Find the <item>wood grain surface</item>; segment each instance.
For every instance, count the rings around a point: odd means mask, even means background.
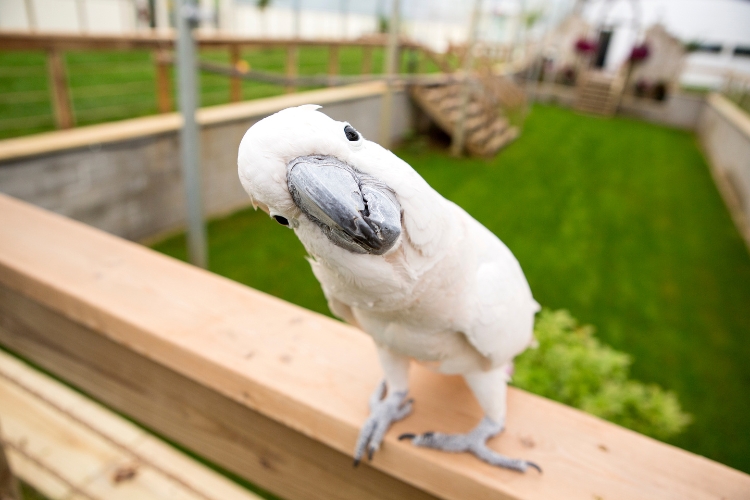
[[[544,474],[522,474],[490,467],[471,456],[420,449],[395,439],[402,431],[467,431],[479,420],[481,411],[460,378],[441,376],[416,367],[411,374],[412,394],[416,400],[414,414],[392,428],[372,463],[353,470],[350,457],[359,427],[367,416],[367,398],[382,376],[371,339],[358,330],[78,223],[6,197],[0,199],[0,343],[79,387],[113,407],[229,469],[287,498],[467,498],[560,499],[749,499],[750,476],[720,464],[664,444],[570,408],[518,390],[510,390],[507,430],[489,444],[503,454],[532,460],[544,467]]]

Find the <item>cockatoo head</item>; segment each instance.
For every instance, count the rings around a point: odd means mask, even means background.
[[[376,144],[366,140],[349,123],[336,121],[317,110],[319,106],[305,105],[283,110],[258,122],[247,131],[239,146],[238,167],[240,180],[255,206],[261,208],[281,224],[295,229],[298,233],[324,235],[329,243],[353,253],[383,255],[396,246],[401,234],[401,208],[396,193],[389,184],[389,179],[395,182],[403,168],[413,172],[410,167]]]

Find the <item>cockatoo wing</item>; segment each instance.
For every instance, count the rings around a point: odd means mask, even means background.
[[[518,262],[511,252],[495,235],[471,218],[469,235],[471,239],[477,242],[478,255],[473,294],[469,293],[467,299],[467,308],[471,311],[470,324],[464,333],[471,344],[496,367],[504,365],[529,346],[533,339],[534,314],[541,308],[533,298],[529,286]]]

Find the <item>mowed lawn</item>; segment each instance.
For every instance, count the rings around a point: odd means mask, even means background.
[[[695,420],[685,433],[672,441],[677,445],[750,473],[750,262],[750,258],[717,192],[692,134],[623,118],[608,119],[577,115],[569,110],[537,105],[529,116],[520,139],[492,160],[450,158],[444,149],[417,138],[396,152],[421,173],[439,192],[460,205],[504,240],[520,261],[538,301],[547,308],[566,308],[582,322],[596,325],[599,338],[634,357],[633,377],[674,391]],[[263,213],[246,210],[209,224],[211,270],[314,310],[328,314],[325,301],[293,232],[277,224]],[[156,250],[184,259],[184,237],[178,236],[155,245]]]

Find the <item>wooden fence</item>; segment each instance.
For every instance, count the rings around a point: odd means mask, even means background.
[[[242,79],[252,79],[282,84],[287,92],[295,92],[300,85],[335,85],[378,78],[373,74],[373,50],[385,46],[385,38],[376,36],[368,39],[352,40],[266,39],[216,35],[210,36],[198,34],[197,41],[199,47],[205,49],[223,49],[228,51],[230,65],[218,65],[205,62],[201,63],[201,69],[226,74],[230,80],[229,102],[242,101]],[[48,78],[56,127],[62,129],[74,127],[75,122],[63,53],[67,51],[126,50],[152,50],[155,70],[157,105],[160,114],[173,111],[171,72],[170,65],[174,63],[170,52],[174,49],[175,37],[171,34],[147,33],[130,36],[59,34],[43,34],[23,32],[0,32],[0,51],[43,51],[47,53]],[[242,48],[282,48],[286,51],[285,74],[274,75],[250,70],[242,64],[241,55]],[[301,47],[326,47],[328,51],[327,74],[321,78],[299,77],[299,51]],[[347,78],[340,75],[340,50],[346,47],[362,48],[361,74],[359,78]],[[409,50],[422,55],[422,59],[432,60],[442,71],[450,73],[453,69],[450,60],[414,42],[404,39],[399,42],[400,50]]]

